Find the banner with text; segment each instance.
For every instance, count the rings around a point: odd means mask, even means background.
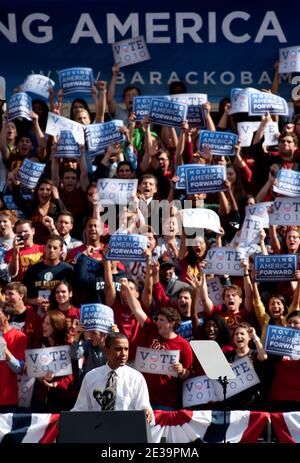
[[[106,256],[106,260],[118,260],[141,261],[145,261],[146,257],[144,252],[147,246],[147,237],[143,235],[135,234],[113,234],[110,239],[109,244],[110,249]]]
[[[167,375],[177,377],[178,375],[173,366],[174,364],[179,362],[180,352],[179,350],[161,350],[146,348],[138,346],[136,351],[136,355],[134,364],[134,368],[140,372],[156,374]]]
[[[35,349],[27,349],[25,352],[26,369],[28,377],[43,377],[49,372],[54,373],[54,376],[63,376],[72,374],[72,368],[70,354],[70,348],[67,344],[62,346],[58,346],[45,348]]]
[[[120,68],[126,66],[133,64],[139,63],[150,59],[150,55],[146,44],[143,36],[140,36],[120,41],[112,44],[112,49],[115,63],[119,64]]]
[[[137,179],[115,179],[106,178],[97,180],[97,188],[98,192],[99,200],[101,204],[121,204],[125,205],[129,203],[132,199],[132,198],[136,196],[138,181]]]
[[[235,146],[238,140],[238,135],[228,132],[221,132],[215,131],[201,130],[199,138],[199,149],[201,153],[204,147],[209,147],[212,155],[227,156],[235,156]]]
[[[243,269],[241,265],[241,258],[243,257],[241,253],[237,248],[229,247],[217,247],[209,249],[206,256],[207,264],[203,272],[207,274],[212,274],[221,275],[228,274],[234,276],[243,276]]]
[[[91,68],[79,67],[75,67],[71,68],[64,69],[57,71],[59,79],[59,87],[62,88],[65,95],[78,92],[83,93],[90,93],[94,84],[93,70]]]
[[[255,277],[256,281],[262,282],[273,281],[290,281],[295,280],[295,271],[297,270],[298,256],[293,254],[286,254],[284,255],[255,255],[254,258]]]
[[[296,196],[300,196],[300,172],[290,169],[281,169],[277,172],[275,183],[273,187],[274,192],[281,194],[285,196],[290,196],[294,197]]]
[[[105,150],[111,143],[122,142],[126,140],[124,134],[119,131],[120,127],[124,126],[123,121],[119,120],[115,120],[107,122],[98,124],[94,124],[86,125],[85,127],[86,139],[89,152],[100,152]]]
[[[225,189],[224,185],[224,181],[226,178],[226,167],[222,165],[210,165],[206,166],[202,165],[198,165],[197,167],[187,167],[185,170],[185,175],[186,191],[188,195],[198,193],[206,193],[222,191]]]
[[[59,136],[62,130],[70,130],[72,133],[77,143],[83,146],[85,142],[84,133],[84,127],[80,124],[65,117],[56,115],[56,114],[49,112],[48,115],[47,124],[45,132],[46,134],[54,136]]]
[[[85,331],[100,331],[106,333],[110,332],[112,327],[114,323],[114,314],[113,310],[109,307],[105,305],[96,303],[98,304],[82,304],[80,307],[80,321],[84,326]]]
[[[266,334],[265,343],[265,349],[267,353],[282,356],[289,356],[293,359],[297,360],[300,359],[300,330],[293,328],[281,327],[283,326],[268,325]]]
[[[274,225],[295,226],[300,225],[300,197],[296,197],[292,199],[290,198],[279,197],[274,200],[272,210],[269,215],[270,224]]]

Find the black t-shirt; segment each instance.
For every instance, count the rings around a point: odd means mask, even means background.
[[[72,280],[73,268],[70,264],[63,262],[58,263],[57,265],[51,266],[47,265],[43,262],[40,262],[29,267],[25,273],[22,282],[27,288],[29,298],[35,298],[41,296],[49,296],[52,288],[59,282],[63,280],[67,281],[68,283],[72,284]]]

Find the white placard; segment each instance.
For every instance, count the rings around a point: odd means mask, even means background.
[[[24,373],[22,374],[17,376],[18,386],[18,403],[19,407],[30,408],[31,404],[36,378],[32,377],[30,377],[26,374]]]
[[[295,198],[287,197],[288,198],[283,197],[279,197],[274,200],[272,209],[273,211],[269,216],[270,224],[275,225],[287,225],[285,226],[294,225],[300,225],[300,197],[293,197]]]
[[[186,408],[211,402],[216,402],[217,399],[214,388],[214,380],[210,380],[206,375],[196,376],[198,377],[189,378],[183,382],[182,394],[182,398],[183,408]]]
[[[136,196],[138,181],[137,179],[116,179],[105,178],[97,180],[97,188],[98,192],[99,200],[101,204],[127,204],[131,202],[132,198]]]
[[[250,92],[257,91],[256,89],[248,87],[248,88],[241,89],[243,88],[232,88],[231,91],[231,98],[230,96],[231,102],[231,106],[229,111],[228,112],[229,115],[241,112],[246,112],[247,114],[249,109],[248,100],[248,95]]]
[[[26,78],[24,82],[21,86],[22,90],[26,92],[31,92],[41,96],[45,98],[49,98],[49,89],[55,85],[55,82],[48,77],[40,74],[31,74],[26,77]]]
[[[207,286],[209,298],[210,298],[214,306],[217,306],[223,304],[223,293],[224,289],[219,277],[215,276],[216,277],[207,279]],[[203,304],[201,298],[199,298],[198,311],[198,315],[202,316],[204,311]]]
[[[83,125],[62,116],[59,116],[53,113],[49,112],[48,115],[47,124],[45,132],[46,134],[54,136],[59,136],[62,130],[67,130],[71,131],[77,143],[83,146],[85,141],[84,134],[84,129]]]
[[[241,261],[242,255],[240,251],[236,248],[230,247],[215,247],[208,250],[206,257],[207,265],[204,270],[204,273],[212,274],[221,275],[227,274],[235,276],[243,276],[243,269],[241,265]]]
[[[264,140],[263,145],[266,146],[274,146],[278,144],[278,140],[277,135],[278,137],[279,131],[278,122],[270,121],[269,121],[266,126],[264,132]]]
[[[199,228],[203,229],[204,228],[215,232],[216,233],[220,233],[221,226],[219,217],[217,213],[212,210],[203,208],[192,208],[190,209],[183,209],[183,226],[186,228],[194,228],[199,229]]]
[[[72,368],[70,354],[70,347],[66,345],[61,346],[51,347],[46,348],[34,349],[27,349],[25,352],[25,356],[27,373],[29,377],[43,377],[50,371],[54,373],[54,376],[63,376],[72,374]]]
[[[253,137],[254,134],[257,130],[260,125],[260,121],[246,121],[244,122],[239,122],[237,125],[238,134],[241,148],[242,147],[247,147],[251,146]]]
[[[183,407],[190,407],[211,402],[224,401],[223,389],[218,380],[211,380],[205,375],[203,375],[185,380],[183,384],[183,392],[182,397],[183,403]],[[227,387],[226,397],[229,398],[240,393],[241,392],[260,383],[260,381],[253,367],[249,358],[246,357],[230,364],[236,376],[236,379],[230,379]]]
[[[201,93],[188,93],[184,94],[177,94],[164,96],[164,97],[177,102],[184,103],[190,106],[196,106],[201,105],[207,102],[207,94]]]
[[[229,398],[243,391],[260,383],[260,381],[253,367],[249,357],[245,357],[230,364],[230,365],[236,376],[236,379],[230,379],[227,386],[227,390],[226,397]],[[223,390],[221,385],[218,381],[214,380],[214,387],[218,400],[222,401],[224,397],[223,394]]]
[[[151,59],[143,36],[139,36],[134,38],[128,39],[121,41],[112,44],[112,49],[115,63],[122,67],[141,62]]]
[[[264,218],[257,215],[253,215],[255,216],[246,216],[243,223],[241,230],[240,237],[240,242],[244,241],[248,244],[247,245],[259,243],[259,235],[260,231],[263,227],[263,224],[265,220]]]
[[[136,355],[134,364],[134,368],[139,371],[147,373],[157,374],[168,375],[176,377],[178,376],[177,372],[174,370],[173,365],[179,362],[180,350],[159,350],[147,348],[142,347],[138,346],[136,351]]]
[[[300,71],[300,46],[291,46],[293,47],[280,48],[279,51],[279,68],[278,70],[279,74],[291,73]]]
[[[262,218],[262,222],[261,224],[262,228],[269,228],[269,215],[268,210],[273,204],[272,200],[268,202],[263,202],[257,203],[253,205],[246,206],[245,211],[246,211],[246,215],[244,215],[248,218],[249,217],[256,216]]]

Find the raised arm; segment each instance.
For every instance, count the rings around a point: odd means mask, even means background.
[[[110,307],[112,307],[116,300],[116,292],[115,287],[113,283],[113,277],[112,273],[111,262],[105,259],[104,262],[104,269],[105,291],[105,303]],[[104,251],[104,256],[108,251],[108,247],[106,247]]]
[[[150,249],[146,248],[144,252],[146,256],[146,273],[143,291],[142,290],[141,300],[145,307],[150,310],[151,306],[152,306],[153,294],[153,276],[152,271],[151,256],[152,254]]]
[[[215,125],[211,116],[211,106],[210,102],[207,101],[203,106],[205,111],[206,111],[207,126],[207,130],[214,131],[216,131]]]
[[[248,312],[253,312],[252,293],[252,283],[249,272],[249,263],[248,259],[242,259],[241,262],[243,268],[244,274],[244,279],[243,277],[244,285],[244,290],[245,296],[244,301],[244,305]]]
[[[147,315],[142,308],[142,307],[139,301],[132,293],[129,287],[127,278],[122,278],[120,279],[121,287],[121,291],[123,288],[123,290],[126,295],[127,303],[130,309],[141,327],[143,327],[146,320],[148,316]]]
[[[94,122],[97,123],[102,123],[104,122],[106,105],[106,96],[107,94],[106,81],[96,81],[95,84],[96,89],[99,90],[99,97],[95,100],[96,113]]]
[[[120,68],[118,64],[114,64],[112,67],[112,73],[111,80],[109,84],[107,95],[107,102],[110,114],[114,116],[116,108],[115,95],[115,89],[117,76],[120,70]]]

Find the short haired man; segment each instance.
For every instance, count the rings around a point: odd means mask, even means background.
[[[30,349],[39,347],[39,343],[42,336],[42,322],[40,317],[36,313],[34,309],[30,306],[26,306],[24,302],[27,296],[27,288],[20,282],[10,282],[5,289],[5,297],[6,303],[14,309],[14,313],[10,320],[10,326],[21,331],[27,335],[27,348]]]
[[[94,411],[105,410],[105,401],[108,391],[106,386],[109,378],[112,374],[115,374],[116,385],[115,400],[113,410],[145,410],[148,424],[152,421],[153,415],[149,400],[149,396],[146,382],[142,374],[126,365],[129,351],[129,344],[128,339],[123,333],[111,333],[106,337],[105,344],[105,351],[107,358],[106,364],[87,373],[83,380],[76,403],[72,411]]]
[[[28,288],[28,295],[27,302],[32,305],[39,305],[44,303],[49,298],[51,290],[59,281],[64,280],[71,284],[72,280],[73,267],[68,263],[62,262],[61,257],[63,249],[63,241],[61,237],[57,235],[50,235],[47,240],[45,247],[45,255],[42,262],[32,265],[26,272],[23,279],[23,284]]]
[[[11,276],[14,280],[21,281],[27,269],[32,265],[38,263],[42,259],[44,252],[44,245],[34,244],[34,238],[35,230],[30,220],[24,219],[20,219],[15,223],[14,230],[16,235],[13,242],[13,248],[8,251],[5,256],[5,262],[8,263],[8,269]]]

